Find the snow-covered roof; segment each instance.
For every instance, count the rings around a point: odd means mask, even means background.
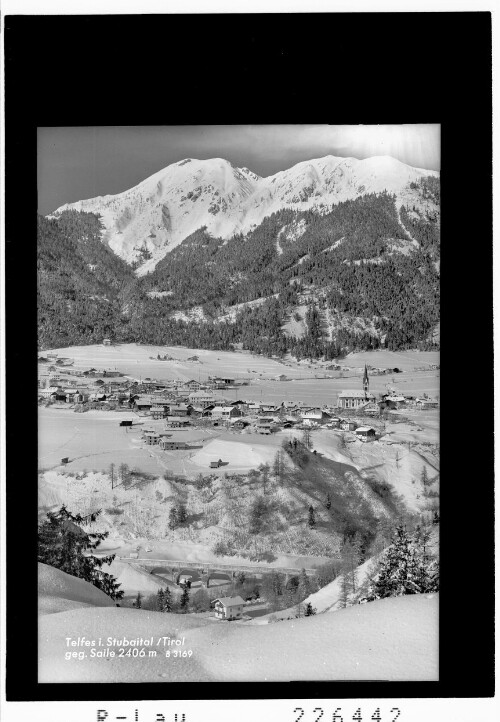
[[[374,398],[373,394],[366,392],[362,390],[347,390],[339,393],[339,398]]]
[[[234,597],[230,597],[218,598],[213,601],[215,602],[220,602],[224,606],[228,607],[233,606],[244,604],[244,600],[238,595]]]
[[[361,426],[356,429],[356,433],[366,433],[370,431],[376,432],[374,431],[376,430],[372,427],[365,426]]]

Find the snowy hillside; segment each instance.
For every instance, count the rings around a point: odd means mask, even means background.
[[[227,239],[238,233],[246,233],[260,224],[264,218],[283,208],[303,209],[314,208],[321,212],[342,201],[353,199],[361,195],[386,190],[407,201],[410,193],[409,184],[426,175],[440,176],[437,172],[414,168],[388,156],[373,157],[364,160],[328,156],[301,163],[264,179],[245,168],[236,168],[222,158],[205,160],[185,159],[160,171],[123,193],[84,200],[62,206],[54,212],[54,216],[67,209],[99,213],[105,226],[103,241],[119,256],[129,262],[138,261],[138,275],[151,271],[159,260],[196,230],[205,225],[211,235]]]
[[[438,594],[416,595],[381,600],[339,611],[334,614],[325,614],[263,626],[252,626],[238,622],[229,623],[199,617],[121,608],[86,607],[88,593],[96,591],[91,585],[75,578],[71,593],[74,598],[77,587],[82,590],[79,607],[56,613],[42,613],[39,619],[39,682],[145,682],[186,681],[264,681],[322,679],[355,680],[438,680]],[[135,640],[128,650],[145,651],[141,656],[128,655],[120,656],[120,648],[125,649],[124,640]],[[56,584],[52,598],[50,584],[45,585],[46,598],[59,599],[61,593]],[[75,646],[68,646],[67,637],[75,640]],[[173,650],[183,653],[174,659]]]
[[[38,606],[40,614],[50,614],[85,607],[103,607],[116,606],[111,598],[99,589],[83,580],[68,574],[60,570],[42,563],[38,563]]]

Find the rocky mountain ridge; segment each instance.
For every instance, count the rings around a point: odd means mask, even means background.
[[[387,192],[396,195],[396,206],[405,203],[421,204],[421,197],[411,192],[411,186],[426,176],[440,177],[438,172],[412,167],[388,156],[377,156],[362,160],[332,156],[297,163],[291,168],[262,179],[247,168],[238,168],[221,158],[202,160],[188,158],[168,166],[123,193],[98,197],[63,205],[51,215],[56,218],[64,211],[71,209],[99,214],[105,227],[102,240],[115,254],[136,267],[139,277],[152,271],[158,262],[193,232],[204,227],[210,236],[228,239],[237,234],[247,234],[259,226],[265,218],[283,209],[304,210],[312,209],[320,214],[329,212],[336,204],[371,193]]]

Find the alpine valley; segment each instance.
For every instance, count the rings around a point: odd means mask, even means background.
[[[170,165],[125,192],[66,204],[38,222],[38,308],[40,349],[100,343],[105,336],[113,341],[171,345],[228,350],[242,348],[269,355],[333,359],[352,351],[382,348],[434,350],[439,348],[440,186],[439,172],[414,168],[386,155],[363,160],[330,156],[304,162],[266,178],[219,158],[207,160],[186,159]]]

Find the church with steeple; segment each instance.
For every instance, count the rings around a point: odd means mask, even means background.
[[[362,381],[362,390],[349,390],[343,391],[339,394],[336,407],[344,409],[358,409],[375,400],[375,396],[369,392],[369,379],[367,365],[365,365]]]
[[[369,382],[368,371],[366,363],[365,364],[365,365],[363,377],[363,389],[366,395],[369,391]]]

